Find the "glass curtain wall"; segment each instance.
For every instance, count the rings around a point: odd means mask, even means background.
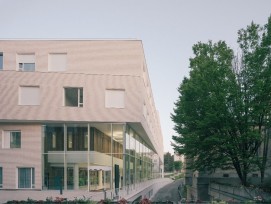
[[[135,131],[126,124],[108,123],[68,123],[64,124],[44,124],[43,127],[42,139],[43,143],[43,189],[78,189],[90,190],[117,189],[116,192],[126,186],[130,188],[134,188],[136,184],[152,178],[152,158],[153,152]]]
[[[125,136],[125,170],[125,185],[130,189],[134,189],[135,185],[139,183],[153,178],[152,169],[153,164],[152,163],[152,156],[154,153],[141,138],[133,129],[128,126],[127,127],[127,128]]]
[[[123,186],[123,179],[124,175],[123,170],[123,141],[125,129],[125,124],[99,123],[73,124],[68,123],[66,124],[47,124],[43,125],[42,142],[43,140],[43,189],[72,189],[99,190],[105,189],[120,188]]]

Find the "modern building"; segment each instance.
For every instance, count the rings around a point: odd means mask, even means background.
[[[36,189],[41,190],[62,188],[67,189],[82,189],[86,190],[115,189],[127,187],[131,188],[138,183],[161,176],[162,172],[163,150],[163,142],[158,112],[155,107],[142,44],[140,40],[0,40],[0,185],[0,189]],[[153,157],[156,163],[154,171]]]

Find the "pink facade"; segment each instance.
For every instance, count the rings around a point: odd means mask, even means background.
[[[33,176],[34,184],[31,188],[42,189],[44,185],[43,166],[43,126],[48,123],[61,123],[65,124],[74,123],[78,124],[101,123],[120,123],[132,129],[148,150],[159,156],[161,163],[163,159],[163,142],[158,113],[155,108],[142,45],[141,41],[135,40],[0,40],[0,52],[3,62],[0,68],[0,166],[2,170],[2,189],[17,189],[18,185],[20,174],[28,174]],[[20,148],[12,148],[12,140],[16,140],[20,138],[19,144]],[[20,136],[15,134],[20,129]],[[64,179],[68,180],[67,172]],[[119,146],[125,146],[123,141]],[[123,137],[128,133],[122,132]],[[74,172],[79,171],[75,167]],[[121,167],[124,172],[125,167]],[[68,134],[64,138],[68,138]]]

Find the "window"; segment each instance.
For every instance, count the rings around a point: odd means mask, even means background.
[[[48,60],[48,70],[51,71],[64,71],[66,70],[67,62],[67,53],[51,53],[50,55],[49,53]]]
[[[55,124],[57,125],[46,125],[45,131],[46,133],[45,135],[44,148],[49,151],[63,151],[64,149],[64,129],[63,125]]]
[[[21,132],[19,131],[4,131],[3,138],[2,136],[3,141],[2,143],[2,147],[7,149],[14,148],[21,148]]]
[[[83,88],[64,88],[65,99],[64,103],[66,103],[63,105],[67,106],[72,107],[83,107]]]
[[[18,188],[35,188],[35,173],[34,168],[18,168]]]
[[[3,54],[4,53],[0,52],[0,70],[4,69],[3,68]]]
[[[88,139],[87,135],[88,131],[87,127],[84,124],[83,126],[79,125],[69,125],[67,128],[67,150],[70,151],[83,151],[87,150],[88,146]]]
[[[56,147],[56,133],[53,133],[52,136],[52,148],[55,149]]]
[[[125,103],[124,99],[125,91],[123,90],[117,90],[111,89],[113,90],[106,90],[105,93],[105,107],[108,108],[125,108]]]
[[[223,174],[223,177],[229,177],[229,174]]]
[[[0,188],[4,187],[3,186],[3,171],[1,166],[0,168]]]
[[[17,61],[18,67],[16,68],[20,71],[35,71],[35,55],[33,54],[17,54]]]
[[[36,86],[23,86],[19,87],[19,105],[40,105],[40,87]]]

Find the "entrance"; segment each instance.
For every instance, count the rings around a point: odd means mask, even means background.
[[[111,171],[113,169],[109,166],[90,166],[89,169],[89,191],[97,190],[110,189],[111,187]]]

